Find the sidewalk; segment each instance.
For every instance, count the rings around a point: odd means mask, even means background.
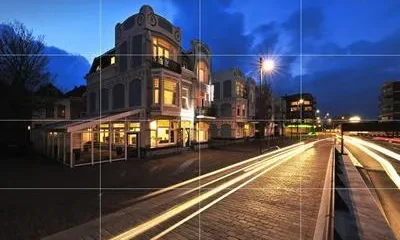
[[[259,154],[259,144],[254,142],[230,145],[217,149],[202,149],[157,159],[147,159],[143,161],[124,161],[107,164],[83,167],[71,169],[56,163],[36,159],[34,164],[8,164],[1,167],[0,172],[0,183],[2,190],[0,201],[0,228],[7,230],[0,233],[0,239],[14,239],[18,238],[29,239],[40,238],[91,220],[99,216],[100,202],[99,195],[101,198],[102,214],[107,214],[123,208],[130,204],[129,200],[147,193],[155,188],[163,188],[173,184],[240,161]],[[134,188],[128,194],[123,190],[115,190],[115,188]],[[279,143],[282,147],[296,140]],[[100,179],[103,190],[101,195],[99,191]],[[15,191],[11,188],[24,188]],[[42,191],[37,188],[44,188]],[[105,188],[110,188],[108,192]]]

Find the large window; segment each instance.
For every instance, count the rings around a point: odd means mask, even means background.
[[[208,124],[204,122],[201,122],[196,124],[197,132],[197,142],[204,142],[208,140]]]
[[[166,120],[155,120],[157,121],[152,121],[150,124],[151,147],[165,146],[166,145],[175,144],[176,142],[177,127],[177,123],[172,121]]]
[[[101,91],[101,110],[108,110],[109,108],[109,90],[105,88],[102,88]]]
[[[160,94],[159,89],[160,83],[159,78],[154,78],[153,81],[153,102],[154,104],[158,104],[160,103],[159,100],[159,92]]]
[[[115,84],[113,88],[113,109],[125,108],[125,88],[123,84]]]
[[[163,83],[164,83],[164,104],[169,105],[177,105],[177,95],[176,97],[177,89],[177,82],[169,78],[165,78]]]
[[[239,82],[236,82],[236,96],[239,97],[243,97],[244,95],[244,87],[243,83]]]
[[[46,112],[46,118],[54,118],[54,105],[47,105],[45,110]]]
[[[153,56],[156,57],[162,57],[157,60],[160,61],[160,64],[163,64],[163,58],[165,58],[170,59],[170,55],[174,53],[174,50],[170,43],[160,38],[155,37],[154,36],[152,41],[153,43]],[[173,56],[171,59],[175,60]]]
[[[189,107],[189,92],[187,88],[182,88],[182,108],[188,109]]]
[[[90,92],[89,95],[89,112],[93,113],[94,112],[96,111],[96,96],[97,96],[96,92]]]
[[[200,61],[198,65],[198,78],[200,82],[204,83],[208,83],[209,80],[208,77],[209,74],[207,65],[205,61]]]
[[[58,106],[57,104],[57,118],[65,118],[65,109],[66,109],[65,105],[63,105],[59,104]]]
[[[141,85],[141,80],[139,79],[134,79],[129,85],[129,106],[141,106],[141,96],[142,92]]]
[[[225,81],[223,83],[223,97],[226,98],[230,98],[231,96],[231,91],[232,93],[231,86],[231,81],[229,80]]]

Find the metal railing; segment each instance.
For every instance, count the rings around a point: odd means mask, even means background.
[[[171,71],[181,74],[182,71],[181,66],[180,64],[170,59],[163,56],[155,56],[153,57],[152,58],[152,68],[164,68]]]

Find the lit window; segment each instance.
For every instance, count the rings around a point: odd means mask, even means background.
[[[111,65],[115,64],[115,57],[111,57]]]
[[[310,105],[310,101],[306,100],[303,102],[303,105]]]
[[[159,104],[159,78],[154,78],[153,81],[153,87],[154,91],[153,89],[154,93],[152,94],[154,94],[153,99],[154,104]]]
[[[173,49],[171,45],[166,41],[162,39],[158,38],[153,38],[153,56],[156,57],[162,57],[158,59],[158,60],[160,64],[163,64],[163,58],[165,58],[169,59],[170,57],[170,52],[173,52]]]
[[[188,109],[189,108],[188,95],[188,89],[186,88],[182,88],[182,108]]]
[[[162,145],[169,144],[174,144],[176,141],[177,130],[175,129],[176,125],[172,122],[168,120],[159,120],[155,121],[152,121],[150,124],[151,135],[150,133],[151,141],[151,147],[164,146]]]
[[[201,82],[208,83],[208,68],[205,62],[204,61],[200,61],[198,65],[198,80]]]
[[[291,101],[291,106],[297,106],[298,104],[298,102],[296,101],[292,102]]]
[[[291,112],[296,111],[298,111],[298,107],[291,107],[290,110]]]
[[[168,78],[164,80],[164,104],[175,105],[176,105],[176,96],[177,82],[173,80]]]

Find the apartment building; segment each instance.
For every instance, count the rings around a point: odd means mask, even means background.
[[[213,100],[213,106],[217,120],[211,121],[210,128],[211,138],[220,139],[234,139],[250,137],[254,137],[254,123],[248,122],[255,119],[255,83],[253,79],[248,78],[237,68],[233,68],[231,69],[215,73],[212,80],[214,93]]]
[[[400,118],[400,81],[391,81],[384,83],[382,87],[381,87],[379,103],[379,119],[382,120],[399,120]]]

